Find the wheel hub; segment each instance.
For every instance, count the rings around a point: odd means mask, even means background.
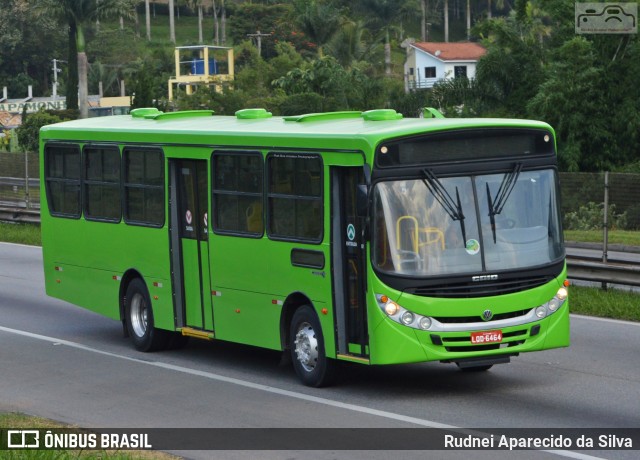
[[[296,334],[294,343],[295,347],[294,351],[299,362],[306,371],[310,372],[314,370],[317,364],[318,358],[318,343],[315,332],[310,324],[305,322],[301,324]]]
[[[131,304],[131,324],[134,332],[138,337],[142,337],[145,333],[147,328],[147,312],[146,303],[144,300],[142,295],[136,294],[133,298]]]

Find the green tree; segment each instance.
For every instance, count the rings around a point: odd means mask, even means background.
[[[292,3],[278,3],[273,5],[253,3],[242,3],[237,5],[229,4],[230,24],[230,36],[234,43],[241,43],[247,40],[250,34],[254,34],[258,31],[264,34],[269,34],[269,37],[262,37],[262,58],[270,58],[276,55],[275,50],[276,44],[282,42],[291,42],[299,52],[308,48],[307,37],[295,29],[294,12]]]
[[[315,60],[290,71],[284,76],[273,82],[274,87],[282,90],[288,96],[293,97],[297,102],[306,97],[312,104],[303,112],[310,112],[309,108],[314,107],[314,111],[359,110],[382,107],[386,98],[386,89],[383,82],[379,79],[369,77],[366,72],[357,67],[346,69],[339,64],[335,58],[326,55],[324,58]]]
[[[377,44],[371,43],[364,38],[368,36],[368,31],[365,27],[363,21],[353,21],[349,20],[344,22],[331,41],[326,47],[327,53],[337,59],[340,64],[348,69],[358,62],[366,60],[372,56],[375,52]]]
[[[607,168],[611,165],[606,159],[609,154],[607,145],[610,145],[610,132],[607,117],[598,115],[606,105],[605,94],[602,90],[604,70],[599,61],[592,42],[580,36],[567,42],[555,52],[554,60],[549,66],[547,79],[540,86],[538,92],[527,105],[528,112],[532,117],[545,120],[554,126],[559,140],[559,158],[562,168],[569,171],[594,170]]]
[[[52,63],[53,58],[60,58],[64,56],[65,33],[59,27],[55,20],[34,10],[29,0],[0,0],[0,80],[4,83],[0,86],[8,86],[9,98],[25,98],[27,94],[27,85],[33,85],[34,96],[48,93],[51,89]]]
[[[403,40],[405,23],[413,23],[417,26],[417,20],[420,16],[420,4],[418,0],[358,0],[353,7],[353,15],[363,17],[368,28],[376,40],[383,43],[384,65],[384,71],[386,76],[391,76],[392,70],[392,46],[391,39],[394,33],[399,41]]]
[[[156,106],[154,99],[154,83],[153,79],[154,69],[150,63],[145,62],[139,70],[135,72],[132,93],[133,95],[131,104],[131,108],[143,108]]]
[[[16,129],[18,136],[19,142],[22,148],[29,152],[37,152],[39,149],[39,132],[41,127],[51,124],[63,121],[60,117],[53,115],[42,110],[38,112],[27,116],[20,127]]]
[[[114,96],[119,95],[119,83],[118,72],[116,68],[103,64],[100,62],[94,62],[90,67],[88,76],[89,86],[95,95],[97,93],[101,82],[102,84],[103,95],[108,96]]]
[[[391,67],[392,63],[391,56],[391,49],[390,32],[396,20],[406,12],[399,4],[397,0],[361,0],[362,7],[368,14],[369,22],[373,28],[377,28],[384,36],[384,52],[385,74],[391,76]]]
[[[339,10],[330,1],[324,0],[297,0],[293,3],[296,15],[296,21],[302,32],[306,34],[317,46],[318,55],[321,59],[324,55],[323,48],[332,38],[341,26],[342,20],[342,16]]]
[[[55,15],[69,26],[69,62],[77,62],[77,81],[78,103],[74,106],[73,97],[67,101],[68,108],[80,108],[80,118],[86,118],[88,114],[88,65],[85,47],[85,29],[100,18],[112,16],[123,16],[132,17],[136,0],[41,0],[35,3],[37,8],[46,13]],[[74,82],[74,76],[70,68],[68,83],[67,96],[75,92],[73,88]]]
[[[487,54],[478,62],[476,74],[477,83],[476,87],[482,94],[483,110],[487,110],[491,115],[517,117],[525,117],[527,102],[538,93],[539,86],[543,81],[548,52],[546,44],[547,30],[541,27],[545,13],[540,9],[530,8],[528,14],[522,17],[512,11],[508,17],[484,21],[477,25],[474,30],[483,38],[483,43],[487,48]]]

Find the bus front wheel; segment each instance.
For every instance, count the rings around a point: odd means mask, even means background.
[[[168,338],[164,331],[156,329],[154,325],[153,313],[149,296],[148,291],[144,282],[139,277],[132,280],[127,289],[125,299],[125,319],[128,332],[136,349],[145,352],[158,350],[164,348]]]
[[[296,373],[303,384],[313,387],[321,387],[331,384],[335,363],[326,357],[323,337],[321,327],[316,314],[311,306],[306,305],[295,311],[291,322],[290,333],[290,343],[293,365]]]

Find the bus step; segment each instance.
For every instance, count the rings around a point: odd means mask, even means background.
[[[337,354],[337,359],[355,362],[363,364],[370,364],[370,360],[368,358],[349,354],[340,354],[341,353]]]
[[[199,329],[188,327],[182,327],[181,330],[182,335],[185,336],[193,337],[201,339],[211,340],[215,338],[214,334],[215,333]]]

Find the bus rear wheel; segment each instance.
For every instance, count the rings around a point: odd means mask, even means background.
[[[168,343],[169,338],[165,331],[154,328],[153,312],[148,291],[144,282],[140,278],[135,278],[129,285],[126,292],[125,303],[125,320],[129,335],[132,339],[135,348],[140,351],[146,352],[159,350],[165,348]]]
[[[315,312],[311,306],[306,305],[295,311],[291,322],[290,333],[290,343],[293,365],[297,375],[304,385],[312,387],[322,387],[331,384],[333,379],[335,363],[326,357],[323,337],[320,323]]]

